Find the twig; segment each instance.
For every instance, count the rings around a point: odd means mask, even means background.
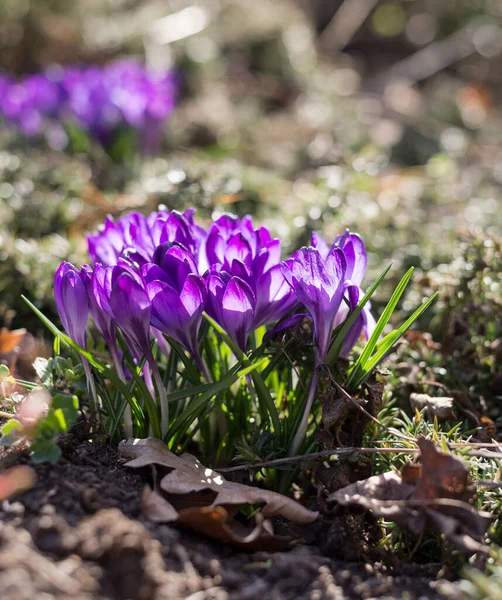
[[[377,76],[367,84],[371,88],[377,88],[384,87],[390,80],[405,78],[410,85],[426,79],[476,52],[473,40],[474,32],[478,30],[472,22],[443,40],[435,41],[411,55],[396,63],[385,72]]]
[[[340,51],[346,46],[357,32],[376,5],[378,4],[379,0],[345,0],[322,33],[320,37],[320,43],[330,50]]]
[[[479,451],[470,451],[463,456],[466,456],[483,458],[492,459],[502,459],[502,453],[489,452],[489,451],[484,452],[481,450]]]
[[[375,448],[353,447],[345,447],[330,450],[326,450],[308,454],[269,460],[259,463],[254,463],[224,468],[217,468],[216,471],[223,473],[238,472],[236,471],[258,469],[302,462],[328,457],[334,455],[342,455],[355,453],[378,454],[406,453],[411,454],[420,454],[419,448]],[[502,453],[474,451],[467,456],[476,457],[502,459]],[[496,484],[493,487],[502,487],[502,485],[495,482],[486,482],[484,481],[479,484],[488,485]]]
[[[466,448],[476,448],[485,449],[496,448],[500,449],[501,448],[500,444],[496,443],[484,443],[470,442],[452,443],[448,442],[448,447],[457,449]],[[395,444],[402,443],[398,440],[375,440],[371,443],[378,444]]]
[[[326,450],[308,454],[282,458],[265,461],[261,463],[250,464],[224,468],[214,469],[219,472],[225,473],[243,470],[257,469],[261,468],[306,461],[337,455],[351,454],[355,452],[372,453],[418,453],[421,451],[417,448],[374,448],[352,447],[346,447],[330,450]]]
[[[485,480],[479,480],[475,482],[478,485],[485,487],[502,488],[502,482],[498,482]]]
[[[416,383],[417,386],[427,387],[428,386],[437,387],[446,393],[450,394],[451,392],[447,386],[439,382],[423,379],[425,380],[421,380]]]
[[[345,398],[351,402],[354,406],[380,427],[386,431],[404,440],[416,443],[415,438],[407,436],[392,428],[390,428],[385,425],[374,416],[369,413],[365,408],[358,403],[356,399],[351,396],[343,387],[339,385],[332,376],[329,381],[334,384],[337,389],[343,394]]]

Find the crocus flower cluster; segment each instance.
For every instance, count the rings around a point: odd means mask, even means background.
[[[344,320],[361,298],[361,285],[366,267],[366,252],[362,240],[355,234],[347,232],[337,238],[329,248],[316,234],[310,247],[301,249],[282,262],[280,241],[273,238],[265,227],[254,227],[251,217],[219,216],[206,230],[195,223],[193,209],[183,213],[160,210],[147,216],[134,212],[116,220],[108,218],[98,233],[87,238],[92,264],[79,269],[68,263],[63,263],[56,274],[55,285],[56,304],[68,336],[85,348],[88,314],[92,315],[98,330],[110,348],[114,360],[118,360],[117,331],[121,333],[134,359],[151,361],[150,341],[154,338],[165,343],[164,334],[181,345],[204,372],[199,333],[204,310],[225,330],[243,353],[248,349],[250,337],[259,326],[275,324],[285,317],[308,314],[312,320],[317,365],[322,364],[327,354],[333,329]],[[351,328],[343,351],[348,353],[363,332],[368,337],[374,328],[374,319],[366,308]]]
[[[0,113],[6,121],[18,127],[26,137],[48,134],[56,127],[73,123],[104,145],[110,144],[118,132],[132,128],[139,136],[143,151],[152,152],[158,145],[163,123],[174,107],[176,88],[174,74],[161,75],[147,72],[141,64],[131,60],[124,60],[101,67],[95,66],[61,69],[51,69],[42,74],[30,75],[21,80],[16,80],[0,75]]]

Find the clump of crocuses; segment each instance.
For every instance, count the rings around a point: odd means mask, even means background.
[[[176,79],[173,73],[162,74],[150,71],[134,60],[122,60],[103,66],[70,67],[66,68],[54,67],[43,73],[28,76],[19,80],[0,75],[0,114],[8,124],[14,125],[27,137],[45,136],[51,146],[62,150],[68,143],[72,128],[76,128],[108,149],[119,140],[119,136],[133,131],[139,141],[139,149],[145,153],[151,153],[157,149],[161,141],[163,124],[174,108],[176,92]]]
[[[214,369],[208,368],[208,362],[215,359],[210,346],[204,345],[211,322],[228,342],[238,360],[247,368],[246,380],[254,397],[253,380],[268,399],[267,409],[274,416],[279,398],[271,399],[271,394],[262,388],[256,366],[250,366],[249,358],[262,342],[266,328],[288,331],[284,324],[311,317],[315,365],[305,409],[289,449],[296,451],[305,435],[317,384],[317,372],[326,358],[334,329],[343,323],[362,297],[361,285],[366,267],[366,252],[362,239],[347,231],[329,246],[316,235],[310,247],[301,248],[285,261],[281,255],[281,243],[264,227],[255,227],[250,216],[239,218],[227,214],[217,217],[206,229],[195,223],[193,209],[183,213],[160,210],[147,216],[134,212],[115,220],[109,217],[97,234],[87,237],[91,263],[79,269],[66,262],[57,270],[55,281],[56,304],[65,330],[73,341],[85,350],[89,314],[109,350],[112,364],[121,381],[127,383],[129,378],[123,360],[125,352],[133,360],[161,415],[161,437],[168,438],[171,425],[168,393],[176,393],[176,376],[166,385],[152,350],[156,345],[167,367],[174,350],[185,355],[202,382],[213,384]],[[346,356],[358,340],[371,335],[375,322],[366,306],[348,331],[342,352]],[[124,415],[126,429],[131,433],[130,409]]]

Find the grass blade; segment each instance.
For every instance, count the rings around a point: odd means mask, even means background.
[[[25,302],[57,339],[64,343],[68,347],[88,360],[90,364],[112,383],[115,385],[128,401],[135,416],[140,422],[144,422],[144,414],[136,399],[131,393],[127,386],[123,383],[113,370],[108,368],[99,361],[90,353],[82,348],[77,344],[68,336],[62,332],[32,303],[23,295],[22,298]]]
[[[378,343],[384,329],[391,317],[413,274],[414,269],[412,266],[404,276],[394,291],[385,309],[379,319],[377,323],[374,331],[364,348],[362,352],[349,371],[348,376],[347,385],[352,388],[355,380],[359,379],[364,371],[366,363],[370,358]]]
[[[346,336],[365,306],[384,279],[392,266],[391,262],[372,284],[364,296],[353,311],[349,315],[345,321],[341,326],[329,350],[326,360],[327,364],[332,365],[335,363],[339,356]]]
[[[261,362],[251,365],[247,365],[242,369],[244,361],[240,361],[229,372],[226,377],[217,382],[210,384],[206,384],[204,387],[210,386],[202,395],[190,402],[185,409],[171,426],[168,433],[168,439],[172,439],[181,429],[187,429],[196,417],[196,412],[201,408],[210,400],[231,386],[237,380],[261,366]]]
[[[359,387],[369,375],[387,355],[391,349],[404,334],[413,324],[429,307],[437,297],[437,292],[415,310],[415,312],[397,329],[391,332],[382,340],[378,344],[376,350],[371,359],[367,361],[364,368],[359,377],[349,384],[348,380],[346,386],[349,391],[353,391]]]
[[[274,429],[278,435],[280,431],[280,421],[277,409],[268,389],[259,373],[254,369],[251,374],[259,399],[263,406],[269,414],[271,418]],[[247,367],[252,364],[246,355],[230,337],[220,325],[205,312],[204,317],[215,329],[234,353],[237,358]]]

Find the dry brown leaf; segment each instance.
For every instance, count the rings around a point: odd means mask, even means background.
[[[488,549],[482,543],[482,538],[491,520],[491,514],[475,510],[469,503],[475,492],[469,480],[468,468],[459,458],[440,452],[432,441],[421,438],[418,443],[421,451],[421,465],[408,465],[403,470],[402,477],[393,471],[359,481],[335,492],[328,497],[328,501],[342,506],[364,508],[417,534],[429,528],[440,533],[460,550],[468,553],[477,552],[484,552]]]
[[[280,516],[299,523],[309,523],[315,520],[319,514],[309,510],[290,498],[277,493],[226,480],[222,475],[204,466],[191,454],[175,455],[159,440],[149,438],[142,440],[136,439],[122,442],[119,448],[122,457],[130,459],[125,465],[134,468],[153,467],[155,489],[145,492],[143,507],[146,516],[158,522],[179,522],[217,539],[230,542],[248,549],[274,550],[285,547],[292,539],[274,534],[271,523],[266,517]],[[234,518],[242,507],[264,505],[247,524],[245,520]]]
[[[468,466],[459,458],[439,451],[431,440],[422,438],[417,442],[421,452],[421,472],[420,479],[417,483],[415,497],[428,499],[447,498],[456,499],[468,502],[473,498],[475,490],[470,482]]]
[[[274,532],[270,521],[265,519],[260,512],[255,517],[255,525],[253,530],[232,518],[226,509],[220,506],[208,507],[189,508],[180,512],[179,522],[184,524],[199,532],[221,541],[227,542],[247,550],[266,551],[278,551],[288,546],[293,539],[288,536],[280,536]]]

